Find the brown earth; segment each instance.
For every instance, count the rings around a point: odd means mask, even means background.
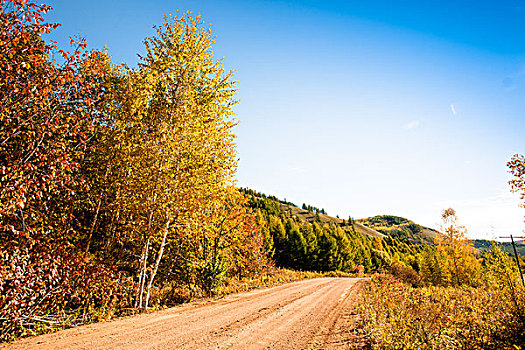
[[[304,221],[312,223],[317,220],[317,215],[313,212],[291,205],[282,203],[278,203],[285,212],[297,217]],[[377,231],[358,222],[355,222],[353,226],[354,230],[358,233],[371,237],[386,237],[385,235]],[[335,224],[343,226],[344,220],[342,219],[323,214],[319,214],[319,219],[322,223]],[[350,226],[346,220],[345,226]]]
[[[233,294],[223,298],[199,301],[153,313],[140,315],[66,330],[23,340],[4,346],[8,349],[204,349],[360,349],[364,341],[354,326],[356,316],[354,305],[366,279],[352,278],[320,278],[290,283],[275,287],[255,290],[247,293]]]

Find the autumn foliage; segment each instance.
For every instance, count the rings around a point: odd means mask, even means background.
[[[391,271],[393,275],[375,275],[361,303],[362,326],[367,334],[371,349],[521,349],[525,343],[525,290],[520,280],[518,269],[508,254],[503,252],[497,243],[493,243],[492,250],[481,256],[475,251],[466,237],[466,228],[458,224],[458,219],[453,209],[446,209],[442,215],[443,222],[442,231],[436,238],[436,248],[425,251],[419,273],[404,265],[397,265]]]
[[[522,337],[523,290],[516,286],[508,260],[501,254],[484,260],[500,272],[486,273],[452,210],[444,212],[444,225],[435,248],[390,236],[370,238],[355,231],[353,219],[342,223],[305,222],[288,212],[279,204],[250,190],[238,191],[234,181],[237,164],[235,133],[236,80],[214,56],[212,34],[199,17],[188,14],[165,17],[153,36],[145,39],[145,53],[135,68],[112,62],[107,52],[87,49],[86,39],[70,39],[71,51],[60,49],[54,41],[46,42],[43,36],[59,26],[45,22],[44,15],[52,8],[29,0],[0,0],[0,341],[100,320],[119,314],[182,302],[198,296],[215,294],[262,284],[320,275],[314,272],[294,274],[287,270],[272,270],[273,266],[341,274],[391,271],[410,285],[427,287],[412,293],[408,286],[371,291],[391,303],[408,295],[415,301],[401,305],[411,310],[428,300],[432,303],[416,317],[430,316],[442,326],[453,312],[443,304],[450,300],[464,308],[469,299],[478,309],[483,321],[471,323],[484,330],[491,323],[511,328]],[[446,333],[434,329],[439,342],[454,332],[469,341],[484,342],[467,332],[465,315]],[[515,178],[511,185],[523,194],[523,157],[517,156],[508,164]],[[520,314],[512,317],[486,301],[494,296]],[[491,288],[501,282],[516,301],[511,305]],[[384,315],[370,313],[371,322],[378,322]],[[435,286],[440,294],[433,299],[429,296]],[[466,290],[451,291],[452,286]],[[277,271],[272,278],[267,271]]]
[[[525,334],[523,311],[525,304],[525,294],[523,289],[518,289],[518,294],[511,295],[507,278],[497,272],[492,271],[482,286],[474,287],[431,286],[420,288],[414,288],[388,275],[375,275],[368,290],[363,296],[360,308],[361,322],[369,341],[370,348],[375,349],[521,349],[524,344]],[[512,272],[511,277],[517,281],[517,275]],[[504,284],[496,284],[494,279],[498,280]],[[491,264],[487,267],[495,268]]]
[[[525,200],[525,157],[519,154],[515,154],[507,164],[509,169],[509,173],[514,177],[508,182],[511,186],[511,190],[520,194],[522,200]],[[521,206],[525,208],[525,203],[522,203]]]
[[[236,169],[236,157],[233,111],[236,90],[233,78],[213,56],[211,30],[203,27],[199,16],[166,17],[154,36],[145,40],[146,54],[135,69],[112,63],[106,52],[87,50],[86,39],[71,40],[72,52],[60,50],[55,42],[47,42],[42,38],[59,25],[46,23],[42,16],[52,8],[25,0],[2,0],[0,22],[0,299],[0,326],[1,340],[101,319],[131,307],[142,308],[213,293],[229,279],[257,275],[269,265],[257,225],[244,206],[244,198],[234,187],[233,179]],[[181,299],[181,290],[187,291]]]
[[[41,16],[51,8],[26,1],[5,1],[1,2],[2,12],[0,19],[0,91],[0,146],[1,172],[0,185],[2,228],[16,234],[31,235],[37,233],[45,234],[48,229],[46,219],[52,196],[70,197],[81,181],[75,176],[93,131],[93,123],[96,118],[95,105],[100,99],[102,89],[98,83],[103,73],[97,61],[98,51],[87,52],[85,40],[75,44],[73,52],[58,50],[55,43],[45,43],[39,34],[49,32],[58,25],[45,23]]]
[[[110,270],[82,257],[73,245],[78,237],[70,225],[73,195],[84,183],[78,174],[97,116],[94,111],[102,93],[99,82],[104,73],[98,62],[99,51],[87,52],[85,40],[75,44],[73,52],[59,51],[55,43],[45,43],[40,35],[54,29],[58,25],[45,23],[42,16],[51,8],[28,1],[2,1],[0,21],[0,154],[0,303],[3,340],[24,333],[26,328],[36,328],[68,320],[82,308],[86,309],[111,303],[112,284],[117,282]]]

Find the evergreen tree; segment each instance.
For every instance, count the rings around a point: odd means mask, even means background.
[[[259,208],[256,212],[256,221],[262,234],[264,238],[264,246],[267,253],[268,258],[272,259],[275,253],[274,241],[269,228],[268,222]]]
[[[317,268],[322,271],[329,271],[337,269],[336,262],[337,248],[337,244],[336,240],[332,237],[323,229],[322,233],[317,237],[318,247],[318,251]]]
[[[286,226],[287,232],[287,238],[288,262],[288,266],[297,269],[304,269],[303,261],[305,261],[307,249],[306,242],[301,232],[294,221],[289,221]]]
[[[317,240],[316,236],[314,232],[313,225],[308,223],[304,223],[301,228],[301,232],[305,240],[306,248],[306,253],[305,257],[303,261],[303,269],[307,269],[310,270],[315,269],[315,261],[317,258]]]
[[[269,221],[269,231],[274,243],[275,253],[274,251],[274,256],[279,265],[283,266],[281,263],[286,250],[286,231],[281,219],[281,218],[270,214]]]

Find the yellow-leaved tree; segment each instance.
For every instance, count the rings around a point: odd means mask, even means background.
[[[113,67],[103,110],[110,117],[104,127],[106,145],[99,150],[112,156],[98,157],[109,161],[99,172],[99,184],[103,182],[108,193],[106,206],[116,231],[115,236],[121,250],[139,258],[126,268],[137,272],[135,307],[148,307],[155,279],[159,274],[168,275],[176,270],[196,278],[219,278],[226,263],[224,249],[230,249],[247,234],[241,229],[251,220],[248,215],[233,215],[242,205],[233,186],[237,160],[235,143],[233,111],[236,90],[231,71],[225,71],[222,62],[213,57],[211,30],[204,27],[199,15],[195,17],[188,13],[177,17],[165,17],[165,21],[156,30],[156,35],[145,40],[146,52],[135,69]],[[235,238],[222,239],[223,234],[237,233]],[[166,251],[170,260],[162,268]],[[182,270],[181,263],[191,266],[190,270]],[[215,281],[203,284],[212,287]]]
[[[437,249],[437,254],[446,258],[442,260],[444,265],[441,270],[444,275],[442,280],[449,284],[458,285],[465,284],[476,285],[479,281],[481,270],[481,261],[476,257],[474,249],[467,237],[467,232],[466,228],[458,223],[458,219],[454,209],[450,208],[443,211],[441,231],[436,237]]]

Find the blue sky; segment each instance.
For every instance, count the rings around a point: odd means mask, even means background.
[[[237,128],[239,157],[238,184],[301,204],[305,202],[326,209],[329,214],[357,218],[383,214],[398,215],[438,229],[440,211],[453,206],[473,237],[491,238],[495,236],[522,233],[525,210],[518,207],[519,199],[509,191],[506,163],[514,153],[525,153],[525,1],[431,1],[199,1],[49,1],[55,8],[47,18],[62,24],[53,36],[64,44],[69,35],[84,35],[92,47],[101,48],[107,46],[114,61],[134,66],[137,62],[137,53],[143,52],[143,39],[153,34],[152,25],[161,23],[164,14],[190,10],[201,14],[218,38],[213,50],[229,69],[235,69],[241,101],[236,110],[240,124]]]

